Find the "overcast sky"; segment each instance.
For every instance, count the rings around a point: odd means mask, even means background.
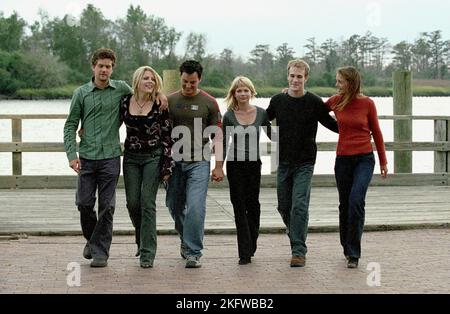
[[[62,17],[66,14],[78,16],[88,3],[92,3],[109,19],[124,18],[130,4],[141,6],[145,12],[165,19],[166,23],[185,35],[192,31],[207,34],[207,52],[219,54],[224,48],[230,48],[237,54],[247,57],[256,44],[269,44],[272,51],[286,41],[296,52],[297,57],[304,53],[303,47],[307,38],[315,37],[319,43],[329,38],[340,40],[354,34],[365,34],[368,30],[378,37],[386,37],[393,45],[403,40],[411,42],[422,32],[442,30],[444,39],[450,39],[450,0],[308,0],[226,0],[222,1],[206,0],[135,0],[131,1],[125,0],[118,1],[106,0],[77,1],[73,0],[0,0],[0,10],[6,17],[15,11],[29,23],[39,19],[38,14],[39,9],[46,10],[51,17]],[[184,36],[176,50],[184,51]]]

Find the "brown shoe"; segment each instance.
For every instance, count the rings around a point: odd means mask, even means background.
[[[290,266],[293,267],[304,267],[306,263],[306,258],[303,256],[295,256],[293,255],[291,259]]]

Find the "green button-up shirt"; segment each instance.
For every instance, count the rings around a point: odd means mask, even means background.
[[[120,99],[133,91],[124,81],[110,80],[109,85],[103,89],[98,89],[92,81],[82,86],[75,90],[71,103],[70,110],[64,128],[64,145],[68,160],[71,161],[77,159],[76,148],[76,134],[80,120],[83,131],[79,148],[79,157],[92,160],[99,160],[117,157],[121,155],[120,139],[119,134],[120,121],[119,117]]]

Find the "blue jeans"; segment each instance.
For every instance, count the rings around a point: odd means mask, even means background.
[[[137,245],[140,252],[140,258],[141,262],[153,262],[156,254],[157,244],[156,213],[156,200],[158,188],[160,181],[160,162],[162,151],[159,149],[153,153],[138,154],[125,151],[123,163],[123,171],[125,187],[127,207],[131,220],[135,229],[135,236]]]
[[[120,172],[120,157],[101,160],[89,160],[80,158],[81,168],[78,178],[78,182],[76,196],[76,204],[80,213],[81,226],[84,237],[88,241],[91,253],[94,258],[108,258],[110,247],[112,241],[113,225],[113,216],[115,208],[115,192]],[[96,200],[96,191],[98,188],[98,218],[94,209]]]
[[[373,175],[375,161],[373,153],[349,156],[337,156],[335,164],[335,175],[339,196],[339,217],[340,239],[345,255],[354,258],[360,258],[361,252],[361,240],[364,226],[365,216],[365,199],[368,188]]]
[[[278,210],[286,226],[291,245],[292,255],[299,256],[306,256],[307,250],[306,242],[309,216],[309,207],[311,184],[314,168],[314,164],[304,164],[297,166],[290,165],[289,163],[280,162],[277,173],[277,182]]]
[[[197,162],[176,162],[172,175],[168,183],[166,198],[166,205],[169,209],[171,215],[175,222],[175,228],[186,248],[185,253],[186,257],[202,257],[204,230],[204,226],[206,210],[206,199],[210,174],[210,161],[199,161]]]

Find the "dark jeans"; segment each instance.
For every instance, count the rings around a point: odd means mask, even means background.
[[[143,262],[153,262],[156,254],[157,244],[156,215],[156,199],[158,188],[160,181],[160,162],[162,151],[158,150],[153,154],[138,154],[125,152],[123,163],[123,171],[126,195],[127,208],[132,222],[135,229],[136,242],[140,251],[140,260]]]
[[[314,168],[314,164],[304,164],[296,166],[284,162],[280,162],[277,173],[277,184],[278,210],[287,228],[288,235],[290,240],[292,255],[299,256],[306,256],[307,251],[307,247],[306,243],[309,218],[309,208],[311,184]]]
[[[100,160],[89,160],[80,158],[81,168],[78,178],[78,183],[76,197],[76,204],[80,213],[81,224],[83,235],[89,243],[91,254],[93,258],[109,258],[109,251],[112,239],[113,223],[113,216],[115,208],[115,192],[120,172],[120,157],[115,158]],[[98,218],[94,209],[96,200],[96,191],[98,188]]]
[[[238,249],[239,258],[249,258],[255,254],[257,247],[257,239],[259,234],[260,218],[260,205],[259,200],[261,173],[261,161],[243,161],[239,162],[233,161],[228,161],[226,165],[230,191],[230,198],[233,205],[237,233]]]
[[[341,245],[343,246],[344,254],[349,257],[360,258],[361,254],[361,240],[363,232],[365,217],[365,199],[368,188],[373,175],[375,161],[373,152],[368,154],[348,156],[337,156],[335,166],[335,175],[339,196],[339,217],[340,237]]]

